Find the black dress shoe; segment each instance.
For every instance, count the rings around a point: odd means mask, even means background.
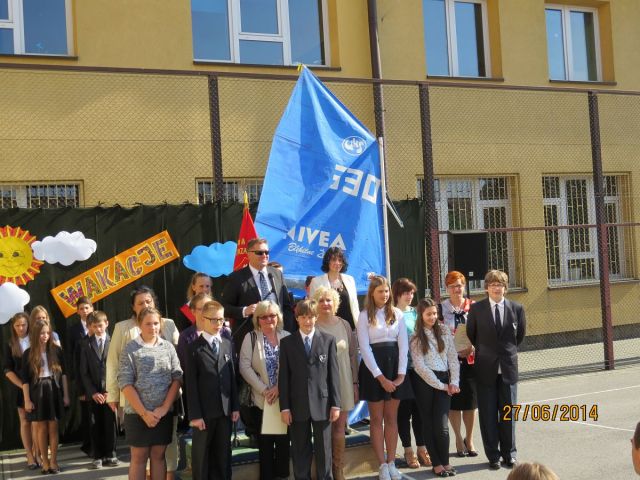
[[[516,460],[512,458],[508,458],[502,462],[505,466],[509,468],[513,468],[516,464],[517,462]]]
[[[476,457],[479,455],[477,451],[469,449],[466,442],[466,439],[464,439],[463,442],[466,452],[469,457]]]
[[[500,463],[499,461],[493,461],[489,463],[489,468],[493,470],[498,470],[501,468]]]

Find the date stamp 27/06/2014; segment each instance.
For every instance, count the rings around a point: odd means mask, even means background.
[[[594,421],[598,421],[598,404],[589,405],[585,404],[533,404],[522,404],[504,405],[502,413],[501,421],[541,421],[546,422],[561,421],[586,421],[590,420]]]

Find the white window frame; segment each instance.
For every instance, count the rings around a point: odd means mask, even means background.
[[[599,21],[597,8],[581,6],[552,4],[545,4],[545,23],[546,21],[546,10],[560,10],[562,18],[564,58],[566,76],[565,81],[593,81],[598,82],[602,79],[600,39],[599,34]],[[573,57],[573,49],[572,40],[570,32],[571,27],[570,22],[570,11],[583,12],[588,12],[593,14],[594,24],[594,37],[596,60],[596,80],[592,80],[576,79],[571,60]],[[560,79],[551,79],[558,80],[563,81]]]
[[[458,61],[458,52],[455,15],[455,2],[481,4],[483,36],[483,41],[485,68],[485,76],[476,77],[474,76],[468,76],[468,78],[487,78],[491,76],[491,70],[488,15],[487,10],[486,0],[445,0],[446,29],[447,35],[447,42],[449,65],[449,76],[458,77],[464,77],[460,73]],[[429,76],[440,76],[438,75],[433,75],[429,74]]]
[[[511,175],[482,175],[470,177],[436,177],[434,182],[438,189],[434,192],[435,204],[438,221],[438,229],[442,231],[449,230],[447,182],[471,182],[471,197],[472,223],[470,230],[455,230],[456,232],[475,231],[485,229],[484,220],[484,208],[496,207],[505,209],[506,228],[513,226],[512,205],[516,178]],[[493,178],[505,179],[508,198],[495,200],[481,200],[480,195],[480,180]],[[442,294],[447,293],[444,284],[444,278],[448,270],[448,238],[444,235],[439,235],[440,261],[440,268],[441,272],[440,287]],[[511,287],[517,287],[516,266],[516,255],[515,257],[513,235],[507,235],[508,274]],[[482,291],[481,282],[473,281],[470,285],[471,291]],[[422,178],[418,178],[417,184],[418,192],[418,198],[422,198]]]
[[[57,181],[41,182],[33,181],[35,182],[23,183],[0,183],[0,194],[6,190],[12,190],[15,194],[15,200],[18,208],[41,208],[45,209],[52,208],[63,208],[58,206],[52,207],[41,205],[36,207],[29,203],[29,197],[28,190],[33,187],[76,187],[77,195],[75,199],[76,207],[80,207],[83,205],[82,201],[83,189],[82,182],[74,181]]]
[[[564,227],[557,230],[558,234],[560,267],[560,279],[554,279],[547,277],[550,286],[556,286],[582,284],[592,284],[599,281],[599,263],[597,233],[596,228],[588,228],[589,234],[590,252],[570,252],[570,245],[569,230]],[[587,210],[589,217],[588,221],[590,225],[596,223],[595,198],[593,179],[588,176],[571,176],[546,174],[542,177],[554,177],[559,179],[559,198],[545,198],[543,193],[543,205],[556,206],[559,227],[568,226],[566,181],[571,180],[586,181],[586,189]],[[568,266],[569,260],[581,260],[584,259],[594,259],[594,279],[572,279]],[[623,200],[620,191],[624,175],[612,175],[619,179],[617,196],[604,196],[604,204],[614,204],[616,208],[617,223],[622,223],[622,204]],[[620,263],[623,267],[620,274],[609,274],[612,279],[621,279],[628,278],[624,267],[626,263],[623,232],[620,227],[615,227],[618,239]]]
[[[230,201],[238,203],[243,203],[243,194],[246,190],[248,192],[250,202],[254,202],[259,201],[259,194],[256,198],[252,198],[252,194],[248,191],[249,187],[258,186],[260,187],[260,194],[264,184],[264,177],[245,177],[243,178],[224,178],[223,182],[223,186],[226,184],[236,184],[237,188],[236,195],[230,199],[223,199],[223,201]],[[212,201],[215,201],[213,193],[214,187],[214,180],[211,178],[198,178],[196,181],[196,193],[198,200],[198,204],[205,204],[211,202],[200,202],[200,184],[211,184]]]
[[[242,32],[241,25],[241,9],[240,0],[227,0],[228,22],[228,26],[230,34],[230,60],[212,59],[195,59],[199,61],[212,61],[235,64],[242,64],[240,57],[240,40],[248,40],[281,43],[283,50],[283,66],[292,66],[291,53],[291,44],[289,18],[288,0],[276,0],[276,4],[278,20],[278,34],[269,34],[246,32]],[[324,61],[323,66],[330,65],[330,54],[327,15],[328,15],[327,0],[321,0],[322,32],[324,51]]]
[[[0,20],[0,28],[13,30],[14,54],[19,55],[28,55],[49,56],[56,57],[73,55],[73,40],[72,7],[71,0],[65,0],[66,32],[67,53],[63,54],[45,54],[34,52],[25,52],[24,17],[23,0],[8,0],[9,17],[9,21]]]

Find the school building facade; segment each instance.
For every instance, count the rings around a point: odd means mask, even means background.
[[[423,198],[426,154],[433,162],[435,208],[439,230],[490,230],[490,265],[510,273],[512,297],[526,305],[530,335],[564,335],[573,331],[584,342],[597,337],[602,321],[600,300],[598,244],[593,159],[595,117],[598,121],[597,145],[601,154],[610,291],[611,315],[618,336],[628,338],[636,335],[640,290],[638,281],[637,180],[640,168],[640,55],[634,45],[640,44],[640,3],[635,0],[386,0],[370,1],[222,0],[52,1],[0,0],[0,208],[42,208],[222,201],[238,201],[245,189],[258,201],[272,136],[295,81],[297,63],[306,63],[373,132],[383,129],[389,191],[394,200]],[[372,81],[372,46],[379,45],[380,82]],[[446,235],[440,235],[440,270],[447,270]]]

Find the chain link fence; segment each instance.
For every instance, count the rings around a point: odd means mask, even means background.
[[[529,325],[520,367],[531,375],[607,366],[638,361],[639,306],[637,217],[638,198],[633,181],[640,164],[640,95],[611,92],[593,93],[598,109],[592,108],[589,91],[393,81],[381,81],[383,105],[375,106],[373,81],[324,78],[326,86],[372,131],[384,130],[388,190],[392,200],[417,202],[420,208],[406,207],[406,237],[425,239],[425,269],[411,270],[407,259],[396,259],[393,277],[425,274],[416,283],[435,296],[444,295],[443,278],[449,268],[447,231],[487,231],[489,267],[505,270],[510,276],[510,297],[525,305]],[[45,207],[67,195],[78,195],[77,205],[236,202],[246,189],[254,203],[259,199],[273,134],[295,84],[296,76],[192,72],[140,72],[20,70],[0,69],[0,126],[0,164],[4,173],[0,188],[1,207]],[[480,281],[471,283],[474,299],[484,295]],[[601,266],[607,265],[607,278],[600,284]],[[47,189],[51,184],[70,186],[75,188]],[[594,170],[594,151],[602,164]],[[593,138],[594,119],[600,136]],[[613,329],[602,328],[609,321]]]

